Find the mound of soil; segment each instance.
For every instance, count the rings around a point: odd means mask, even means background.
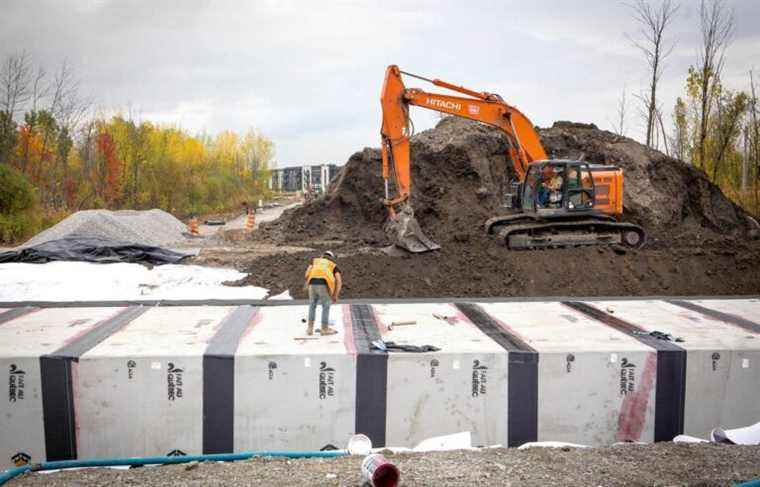
[[[499,195],[503,193],[514,174],[506,159],[507,142],[505,137],[497,131],[484,125],[453,118],[448,118],[441,121],[436,128],[421,133],[412,138],[411,146],[412,170],[412,199],[416,217],[426,233],[439,242],[461,239],[462,235],[482,234],[484,221],[494,214],[500,206]],[[308,205],[291,210],[278,221],[264,229],[268,236],[284,241],[302,241],[317,238],[339,239],[349,242],[376,245],[389,243],[382,229],[388,213],[382,203],[384,183],[381,174],[381,157],[379,149],[366,148],[351,157],[325,196]]]
[[[666,242],[687,233],[711,231],[717,236],[733,238],[743,236],[750,228],[745,211],[727,198],[718,187],[711,182],[703,172],[681,161],[649,148],[631,139],[597,129],[595,125],[567,122],[556,122],[552,128],[540,130],[542,141],[550,157],[561,158],[581,158],[591,163],[614,164],[624,169],[624,220],[635,222],[644,227],[650,235]]]
[[[656,241],[665,242],[693,232],[714,233],[713,237],[736,238],[748,230],[745,212],[728,199],[701,171],[632,140],[585,124],[558,121],[553,127],[539,130],[544,146],[552,158],[582,158],[592,163],[613,164],[623,167],[625,176],[624,219],[642,225]],[[438,242],[461,241],[464,235],[482,234],[484,220],[501,212],[502,197],[515,174],[506,155],[507,139],[499,130],[472,121],[451,117],[444,119],[433,129],[421,133],[412,138],[411,151],[413,178],[412,201],[420,226]],[[318,237],[372,245],[388,243],[382,229],[387,214],[381,202],[383,195],[380,150],[366,148],[351,157],[325,196],[308,205],[291,210],[277,222],[265,228],[266,235],[282,242],[300,242]]]
[[[507,140],[500,130],[458,118],[445,118],[435,128],[412,137],[411,150],[413,178],[412,201],[421,228],[443,247],[440,251],[422,255],[387,255],[377,250],[390,243],[382,229],[387,215],[383,203],[380,150],[367,148],[353,155],[325,196],[307,205],[286,211],[279,220],[262,226],[256,238],[280,244],[295,244],[320,248],[328,245],[339,253],[347,297],[399,297],[580,295],[715,294],[748,294],[760,292],[760,276],[750,270],[760,257],[760,246],[746,237],[751,227],[745,212],[729,200],[701,171],[627,138],[584,124],[560,122],[539,131],[548,154],[555,158],[582,158],[590,162],[621,165],[625,172],[624,219],[644,226],[649,238],[646,248],[629,252],[607,248],[583,248],[513,253],[483,231],[486,219],[502,211],[502,197],[514,175],[511,162],[506,158]],[[251,274],[245,282],[269,288],[275,293],[289,288],[295,297],[302,297],[303,269],[312,253],[264,256],[246,268]]]

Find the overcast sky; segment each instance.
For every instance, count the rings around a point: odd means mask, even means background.
[[[632,93],[645,87],[646,65],[624,34],[637,31],[625,4],[616,0],[426,1],[238,1],[2,0],[0,7],[0,57],[26,49],[36,62],[51,71],[66,58],[77,71],[84,90],[104,113],[119,109],[140,119],[179,125],[193,133],[258,128],[275,142],[279,165],[331,162],[343,163],[356,149],[379,145],[380,111],[379,94],[386,65],[397,64],[404,70],[500,94],[542,127],[559,120],[591,122],[609,129],[623,85]],[[732,0],[737,25],[735,39],[729,50],[724,80],[731,88],[747,88],[747,70],[760,67],[760,0]],[[669,37],[679,42],[668,62],[662,83],[662,99],[668,115],[676,96],[683,91],[687,67],[695,61],[698,45],[698,0],[681,0],[681,9]],[[436,122],[431,113],[416,108],[413,115],[418,131]],[[630,106],[629,134],[640,137],[640,124]],[[410,79],[406,86],[436,89]]]

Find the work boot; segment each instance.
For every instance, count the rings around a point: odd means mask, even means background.
[[[306,334],[310,336],[311,334],[312,336],[314,332],[314,328],[313,323],[308,323],[307,326]]]
[[[322,325],[321,329],[320,330],[320,334],[323,336],[337,334],[337,330],[332,329],[327,326],[329,325]]]

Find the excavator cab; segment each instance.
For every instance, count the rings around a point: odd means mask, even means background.
[[[618,166],[596,165],[576,160],[542,160],[528,164],[523,181],[519,184],[513,197],[511,214],[491,218],[485,223],[488,234],[498,235],[510,249],[529,249],[608,244],[619,244],[634,248],[642,246],[645,238],[643,230],[636,225],[618,221],[622,211],[622,171]]]
[[[530,164],[524,181],[519,188],[517,195],[518,199],[513,206],[521,209],[526,212],[535,212],[539,215],[547,217],[568,212],[581,212],[593,210],[595,198],[595,189],[590,167],[587,163],[579,161],[552,160],[535,162]]]

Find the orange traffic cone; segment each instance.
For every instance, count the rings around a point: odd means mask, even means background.
[[[248,210],[245,228],[246,232],[250,233],[253,231],[255,224],[255,215],[253,211],[252,210]]]
[[[200,235],[198,227],[198,221],[196,217],[194,217],[189,221],[189,226],[190,234],[195,236],[199,236]]]

